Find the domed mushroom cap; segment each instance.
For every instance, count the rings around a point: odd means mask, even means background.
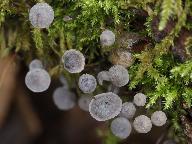
[[[37,59],[35,59],[31,61],[29,65],[29,70],[32,70],[37,68],[42,69],[43,69],[43,65],[41,61]]]
[[[127,69],[126,70],[123,66],[119,65],[115,65],[109,69],[109,71],[110,79],[113,84],[114,85],[118,87],[121,87],[126,85],[127,83],[128,85],[129,79],[129,75]]]
[[[92,97],[88,96],[81,96],[78,101],[78,104],[81,109],[85,111],[89,111],[89,105],[92,99]]]
[[[144,106],[146,102],[146,95],[145,95],[142,93],[138,93],[134,96],[134,100],[133,100],[136,106]]]
[[[167,117],[165,113],[161,111],[157,111],[152,114],[151,119],[152,123],[156,126],[163,126],[166,122],[167,121]]]
[[[111,92],[107,92],[109,93],[104,93],[96,95],[91,101],[91,103],[89,105],[89,111],[92,117],[96,119],[98,121],[105,121],[113,118],[119,114],[121,110],[122,106],[122,102],[121,98],[117,95]]]
[[[46,3],[37,3],[37,4],[33,6],[30,10],[29,15],[29,19],[32,25],[37,28],[45,28],[49,27],[52,22],[53,22],[54,18],[54,12],[51,6]]]
[[[111,124],[111,127],[110,127],[113,134],[121,139],[123,139],[127,138],[130,134],[132,130],[132,127],[129,121],[130,120],[125,119],[127,118],[121,117],[117,117],[119,118],[114,119]]]
[[[85,62],[85,58],[81,52],[73,49],[66,51],[63,56],[62,58],[63,64],[64,62],[64,67],[68,72],[73,73],[79,73],[84,70]]]
[[[136,110],[136,109],[135,105],[131,102],[126,102],[124,103],[123,103],[121,111],[120,116],[123,117],[130,119],[134,117]]]
[[[25,78],[25,83],[26,85],[31,91],[36,92],[42,92],[48,89],[50,85],[51,81],[51,79],[48,73],[48,72],[43,69],[32,69],[32,70],[28,72]]]
[[[98,73],[97,78],[99,84],[102,85],[103,85],[103,81],[110,81],[110,79],[109,72],[107,71],[102,71]]]
[[[104,30],[100,36],[100,42],[102,46],[110,46],[114,44],[115,40],[115,35],[112,31],[108,30],[105,30],[105,32]]]
[[[112,64],[117,65],[121,65],[126,68],[131,66],[133,63],[133,57],[131,53],[126,50],[128,49],[119,48],[121,49],[117,49],[113,50],[110,56],[110,62],[111,60]]]
[[[53,94],[53,101],[55,105],[56,105],[58,109],[63,110],[68,110],[72,109],[75,105],[75,94],[65,89],[67,88],[64,87],[60,87],[56,89]]]
[[[151,130],[152,126],[152,124],[150,118],[148,118],[148,117],[144,115],[139,115],[141,116],[136,117],[133,123],[134,129],[139,133],[147,133]]]
[[[91,93],[95,91],[93,90],[95,90],[97,85],[97,81],[96,81],[95,77],[89,74],[84,74],[80,76],[78,84],[80,89],[85,93]]]

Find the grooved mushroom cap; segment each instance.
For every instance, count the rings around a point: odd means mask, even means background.
[[[166,122],[167,121],[167,117],[165,113],[161,111],[157,111],[152,114],[151,119],[152,123],[156,126],[163,126]]]
[[[145,95],[142,93],[138,93],[134,96],[134,100],[133,100],[136,106],[144,106],[146,102],[146,95]]]
[[[43,69],[43,65],[41,61],[37,59],[35,59],[31,61],[29,65],[29,70],[36,69],[36,68]]]
[[[103,81],[110,81],[110,79],[109,72],[107,71],[102,71],[98,73],[97,78],[99,84],[102,85],[103,85]]]
[[[37,93],[40,92],[46,91],[49,87],[51,82],[51,79],[48,73],[48,72],[43,69],[34,69],[30,70],[27,74],[25,78],[25,83],[28,88],[32,91]]]
[[[81,109],[85,111],[89,111],[89,105],[92,99],[92,97],[88,96],[81,96],[78,101],[78,104]]]
[[[64,87],[60,87],[56,89],[55,90],[53,94],[53,101],[55,105],[56,105],[58,109],[63,110],[68,110],[72,109],[75,105],[75,94],[65,89],[67,88]]]
[[[29,12],[29,19],[32,25],[37,28],[48,28],[53,21],[54,19],[54,12],[51,6],[46,3],[38,3],[32,7]]]
[[[108,30],[105,30],[105,32],[104,30],[100,36],[100,42],[102,46],[110,46],[114,44],[115,40],[115,35],[112,31]]]
[[[91,93],[95,91],[93,90],[95,90],[97,85],[97,81],[96,81],[95,77],[89,74],[84,74],[80,76],[78,84],[80,89],[85,93]]]
[[[121,87],[126,85],[127,83],[128,85],[129,79],[129,75],[127,69],[120,65],[115,65],[109,69],[109,71],[110,79],[113,84],[114,85],[118,87]]]
[[[89,111],[92,117],[96,119],[98,121],[105,121],[113,118],[119,114],[121,110],[122,106],[122,102],[121,98],[117,95],[111,92],[107,92],[109,93],[104,93],[96,95],[91,101],[91,103],[89,105]]]
[[[119,118],[114,119],[111,124],[111,127],[110,127],[113,134],[121,139],[123,139],[127,138],[130,134],[132,130],[132,127],[129,121],[130,120],[125,119],[127,118],[121,117],[117,117]]]
[[[152,126],[152,124],[150,118],[148,118],[148,117],[144,115],[139,115],[141,116],[136,117],[133,123],[134,129],[139,133],[147,133],[151,130]]]
[[[130,119],[134,117],[136,110],[136,109],[135,105],[131,102],[127,102],[123,103],[121,111],[120,116]]]
[[[63,64],[64,62],[64,67],[68,72],[73,73],[79,73],[84,70],[85,62],[85,58],[81,52],[73,49],[69,50],[67,50],[64,54],[62,58]]]

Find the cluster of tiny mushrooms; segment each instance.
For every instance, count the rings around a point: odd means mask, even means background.
[[[106,121],[112,119],[111,126],[111,131],[113,134],[121,139],[127,138],[130,134],[132,130],[132,124],[137,133],[147,133],[152,129],[152,124],[156,126],[162,126],[166,123],[167,119],[166,114],[161,111],[157,111],[152,114],[150,118],[145,115],[140,115],[134,118],[136,111],[136,106],[139,107],[145,106],[147,96],[142,93],[137,93],[134,97],[133,102],[122,102],[121,98],[112,89],[108,92],[99,94],[95,96],[90,96],[95,90],[97,86],[97,81],[99,85],[103,85],[103,81],[109,81],[113,86],[118,87],[122,87],[128,84],[129,80],[129,75],[125,65],[117,65],[112,66],[108,71],[103,71],[99,72],[97,76],[97,80],[93,75],[87,74],[80,75],[78,84],[79,88],[84,94],[78,101],[78,104],[81,109],[89,112],[92,117],[98,121]],[[47,71],[43,67],[43,63],[39,60],[35,59],[30,63],[29,67],[29,71],[26,76],[25,79],[26,86],[33,92],[42,92],[48,89],[51,83],[51,79]],[[32,25],[37,28],[47,28],[53,22],[54,18],[54,12],[51,6],[46,3],[38,3],[32,7],[29,13],[29,19]],[[68,110],[74,107],[75,105],[76,98],[74,93],[69,90],[68,84],[65,78],[61,75],[60,80],[63,86],[59,87],[54,91],[53,96],[53,100],[58,109],[63,110]],[[70,73],[79,73],[84,70],[85,62],[85,57],[81,52],[74,49],[70,49],[65,52],[62,58],[62,61],[64,65],[64,69]],[[115,40],[115,35],[112,31],[108,30],[104,30],[100,36],[100,42],[102,46],[110,46],[114,44]],[[65,19],[69,19],[69,17],[65,17]],[[130,56],[130,52],[129,54],[126,56]]]

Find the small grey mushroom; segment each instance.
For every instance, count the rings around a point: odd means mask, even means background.
[[[53,21],[54,19],[54,12],[51,6],[46,3],[38,3],[32,7],[29,12],[29,19],[32,25],[37,28],[48,28]]]
[[[115,119],[114,119],[111,124],[111,127],[110,127],[113,134],[121,139],[123,139],[127,138],[130,134],[132,130],[132,127],[130,121],[123,117],[119,117]]]
[[[135,105],[131,102],[126,102],[124,103],[123,103],[121,111],[120,116],[123,117],[130,119],[134,117],[136,110],[136,109]]]
[[[56,105],[58,109],[63,110],[68,110],[72,109],[75,105],[75,98],[76,100],[75,96],[76,98],[75,94],[69,91],[64,87],[60,87],[56,89],[55,90],[53,94],[53,101],[55,105]]]
[[[146,95],[145,95],[142,93],[138,93],[134,96],[134,100],[133,100],[136,106],[144,106],[146,102]]]
[[[100,36],[100,42],[102,46],[112,46],[115,42],[115,35],[112,31],[108,30],[105,30],[105,32],[104,30]]]
[[[81,109],[85,111],[89,111],[89,105],[92,99],[92,97],[90,96],[81,96],[78,101],[78,104]]]
[[[98,121],[105,121],[113,118],[119,114],[121,110],[122,106],[122,102],[121,98],[117,95],[111,92],[107,92],[109,93],[104,93],[96,95],[91,101],[91,103],[89,105],[89,111],[92,117]]]
[[[73,49],[69,50],[67,50],[64,54],[62,58],[63,64],[64,62],[64,67],[68,72],[73,73],[79,73],[84,70],[85,62],[85,58],[81,52]]]
[[[119,65],[115,65],[109,69],[109,72],[110,80],[112,83],[114,85],[118,87],[121,87],[126,85],[127,83],[128,85],[129,79],[129,75],[127,69],[126,70],[123,66]]]
[[[162,111],[157,111],[153,113],[151,117],[151,119],[152,123],[156,126],[162,126],[166,123],[167,119],[167,118],[166,114]]]
[[[25,78],[25,83],[28,88],[32,91],[37,93],[40,92],[46,91],[49,87],[51,82],[51,79],[48,73],[48,72],[43,69],[39,69],[35,68],[37,69],[33,69],[28,72]]]
[[[135,130],[139,133],[148,133],[151,129],[152,128],[152,124],[150,118],[148,118],[148,117],[144,115],[139,115],[141,116],[136,117],[133,123],[133,126]]]
[[[78,84],[80,89],[85,93],[91,93],[95,91],[93,90],[95,90],[97,85],[97,81],[96,81],[95,77],[89,74],[84,74],[80,76]]]
[[[42,69],[43,69],[43,66],[42,61],[39,60],[39,59],[35,59],[31,61],[29,65],[29,70],[32,70],[37,68]]]
[[[97,78],[99,84],[102,85],[103,85],[103,81],[110,81],[110,79],[109,72],[107,71],[102,71],[98,73]]]

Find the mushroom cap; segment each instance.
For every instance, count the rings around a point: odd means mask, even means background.
[[[109,72],[107,71],[102,71],[98,73],[97,78],[99,84],[102,85],[103,85],[103,81],[110,81],[110,79]]]
[[[29,70],[36,69],[36,68],[43,69],[43,66],[42,61],[39,60],[39,59],[35,59],[31,61],[29,65]]]
[[[144,106],[146,103],[146,97],[147,99],[146,95],[145,95],[142,93],[138,93],[134,96],[134,100],[133,100],[135,105],[138,106]]]
[[[78,104],[81,109],[85,111],[89,111],[89,105],[92,99],[92,97],[88,96],[81,96],[78,101]]]
[[[95,90],[97,85],[97,81],[96,81],[95,77],[89,74],[84,74],[80,76],[78,84],[80,89],[85,93],[91,93],[95,91],[93,90]]]
[[[148,117],[144,115],[139,115],[141,116],[136,117],[133,123],[134,129],[139,133],[147,133],[151,130],[152,126],[152,124],[150,118],[148,118]]]
[[[38,3],[32,7],[29,12],[29,19],[32,25],[37,28],[48,28],[53,21],[54,19],[54,12],[51,6],[46,3]]]
[[[32,91],[37,93],[40,92],[46,91],[49,87],[51,82],[51,79],[48,73],[48,72],[43,69],[39,69],[35,68],[37,69],[33,69],[28,72],[25,78],[25,83],[28,88]]]
[[[111,127],[110,127],[113,134],[121,139],[123,139],[127,138],[130,134],[132,130],[132,127],[130,121],[123,117],[119,117],[115,119],[114,119],[111,124]]]
[[[121,111],[120,116],[130,119],[134,117],[136,110],[136,109],[135,105],[131,102],[127,102],[123,103]]]
[[[117,65],[121,65],[126,68],[131,66],[132,65],[134,60],[133,61],[133,57],[131,53],[126,49],[120,48],[121,49],[116,49],[112,51],[110,57],[110,62],[111,60],[112,64]]]
[[[75,94],[69,91],[64,87],[59,87],[56,89],[55,90],[53,94],[53,101],[55,105],[56,105],[58,109],[63,110],[68,110],[72,109],[75,105]]]
[[[91,101],[89,105],[89,111],[92,117],[96,119],[98,121],[105,121],[113,118],[119,114],[121,110],[122,106],[122,102],[121,98],[117,95],[111,92],[107,92],[109,93],[104,93],[96,95]]]
[[[104,30],[100,36],[100,42],[102,46],[110,46],[114,44],[115,42],[115,35],[112,31],[108,30],[105,30],[105,32]]]
[[[109,71],[110,79],[113,84],[114,85],[118,87],[121,87],[126,85],[127,83],[128,85],[129,79],[129,75],[127,69],[120,65],[115,65],[109,69]]]
[[[153,113],[151,117],[151,119],[152,123],[156,126],[162,126],[166,123],[167,119],[167,118],[166,114],[162,111],[157,111]]]
[[[64,67],[68,72],[73,73],[79,73],[84,70],[85,62],[85,58],[81,52],[73,49],[69,50],[67,50],[64,54],[62,58],[63,64],[64,62]]]

